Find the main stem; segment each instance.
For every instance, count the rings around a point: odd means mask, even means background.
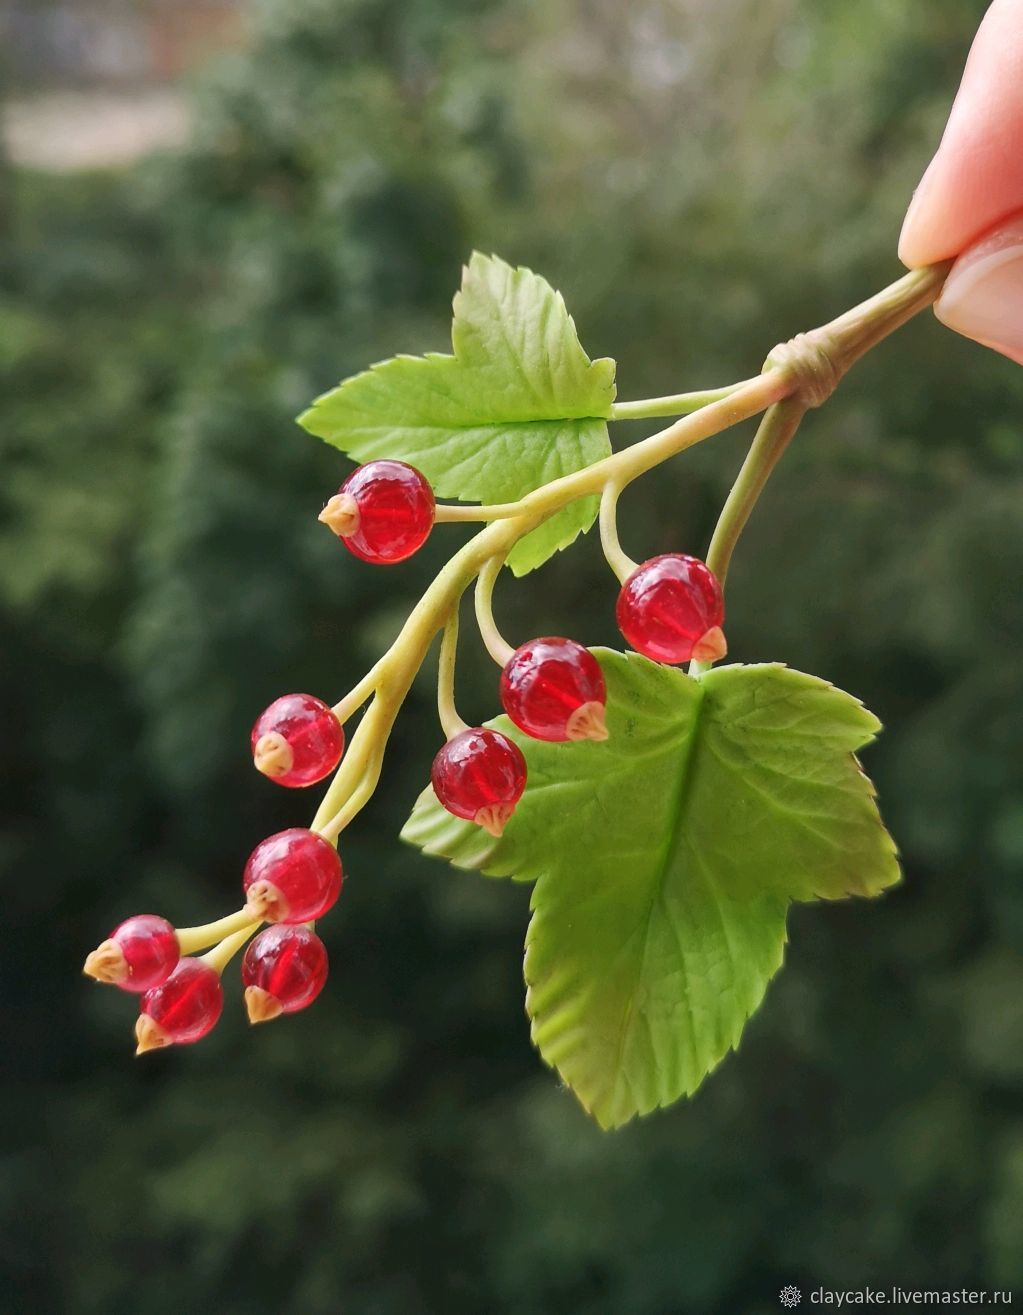
[[[514,504],[502,505],[499,515],[457,552],[431,583],[388,652],[376,664],[372,673],[373,699],[314,818],[313,827],[333,840],[367,800],[379,774],[383,748],[398,712],[435,636],[445,626],[463,593],[489,560],[503,560],[520,539],[572,501],[601,493],[609,484],[619,490],[673,455],[771,408],[725,507],[710,554],[725,574],[735,543],[772,468],[808,405],[818,405],[850,366],[873,346],[935,300],[951,265],[946,264],[912,272],[861,305],[770,354],[762,374],[731,389],[655,401],[676,405],[686,397],[714,398],[660,432],[602,460],[541,487]],[[471,508],[477,519],[490,519],[495,508]],[[369,677],[358,686],[359,701],[369,695]],[[620,404],[611,418],[626,418],[629,404]],[[337,706],[352,708],[350,697]]]

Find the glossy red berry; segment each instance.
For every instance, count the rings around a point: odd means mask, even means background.
[[[303,828],[292,828],[268,837],[255,848],[245,866],[242,883],[249,911],[256,917],[272,923],[299,923],[319,918],[331,908],[339,896],[343,879],[342,865],[338,853],[330,843],[314,832]]]
[[[179,960],[180,951],[175,929],[167,920],[156,915],[145,914],[134,916],[121,923],[86,959],[83,972],[97,980],[115,985],[128,992],[139,993],[147,991],[163,982],[169,977]]]
[[[341,758],[345,741],[344,731],[330,707],[312,695],[296,693],[282,696],[266,708],[252,728],[251,741],[254,763],[258,770],[279,784],[288,787],[304,787],[322,780],[334,770]]]
[[[545,741],[557,741],[608,738],[605,723],[606,686],[599,663],[588,650],[572,640],[558,637],[547,637],[533,640],[517,649],[503,669],[500,684],[501,703],[511,720],[529,736]]]
[[[354,555],[373,564],[393,564],[405,560],[419,549],[428,537],[434,522],[435,500],[430,484],[418,470],[404,463],[390,460],[378,460],[359,467],[344,482],[336,495],[329,500],[320,517],[342,540]]]
[[[431,777],[434,790],[440,803],[453,815],[475,822],[496,837],[501,834],[524,791],[527,771],[524,757],[516,744],[500,732],[488,728],[474,727],[457,734],[442,747],[433,760]]]
[[[209,1033],[219,1019],[224,1004],[219,974],[200,959],[187,957],[181,959],[166,981],[147,992],[141,999],[139,1017],[136,1024],[137,1053],[174,1044],[189,1044],[197,1041]]]
[[[616,610],[617,623],[626,641],[638,652],[659,662],[674,664],[691,660],[714,661],[725,655],[727,648],[721,627],[724,615],[722,590],[716,577],[704,563],[697,558],[680,554],[667,554],[650,559],[637,568],[626,580],[619,594]]]
[[[292,1013],[304,1009],[316,999],[325,984],[328,971],[328,959],[326,949],[319,937],[307,927],[278,925],[267,928],[252,941],[244,956],[241,973],[245,991],[245,1001],[250,1023],[266,1022],[283,1013]]]

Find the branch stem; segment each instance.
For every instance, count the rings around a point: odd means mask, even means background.
[[[496,580],[504,563],[504,556],[494,556],[487,562],[479,573],[475,593],[475,607],[478,627],[485,646],[489,654],[498,665],[503,668],[514,654],[514,649],[504,638],[497,626],[493,614],[493,591]]]
[[[467,723],[458,715],[454,695],[454,683],[459,622],[457,603],[444,626],[441,644],[438,667],[438,714],[444,734],[448,740],[468,729]]]
[[[621,584],[637,569],[637,563],[626,554],[621,546],[618,532],[616,512],[620,489],[617,485],[609,481],[604,487],[601,499],[599,517],[599,529],[602,548],[607,562]]]
[[[728,397],[752,381],[746,380],[718,389],[689,392],[670,396],[626,402],[615,402],[612,406],[609,420],[617,421],[688,415],[705,406]]]

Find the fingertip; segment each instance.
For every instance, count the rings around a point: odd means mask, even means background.
[[[947,327],[1023,365],[1023,215],[1021,211],[970,246],[954,264],[935,306],[935,315]]]

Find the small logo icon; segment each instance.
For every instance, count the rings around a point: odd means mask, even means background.
[[[793,1309],[801,1303],[801,1293],[799,1289],[793,1285],[787,1285],[781,1289],[779,1296],[780,1304],[787,1309]]]

